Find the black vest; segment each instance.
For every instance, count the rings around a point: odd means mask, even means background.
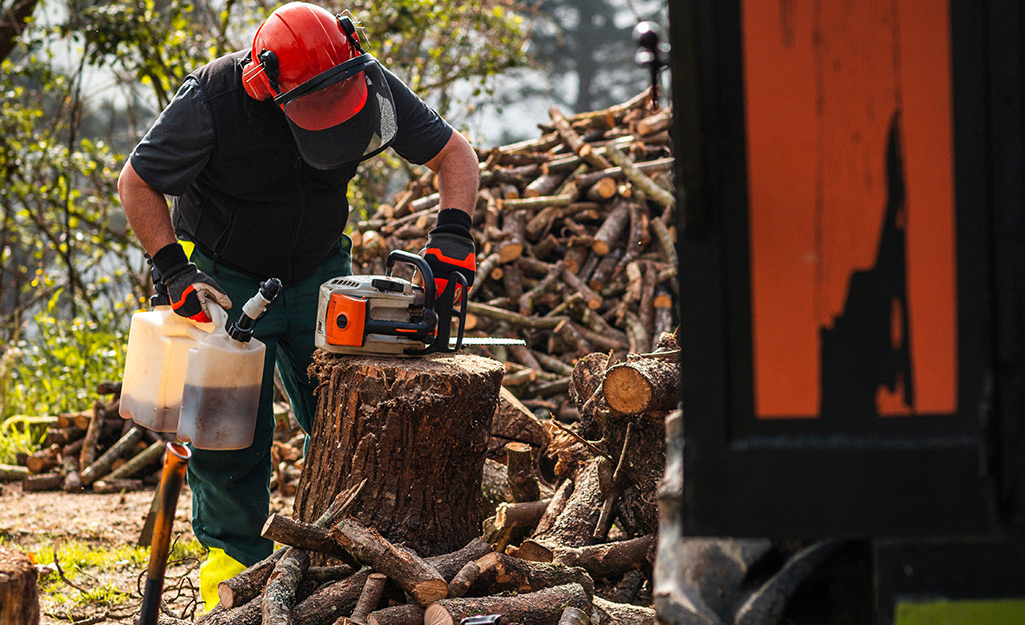
[[[305,277],[334,250],[348,218],[347,185],[356,172],[357,163],[333,170],[316,170],[302,161],[282,111],[270,101],[257,101],[246,95],[242,85],[240,60],[246,55],[242,51],[219,58],[191,74],[199,81],[211,110],[217,141],[208,163],[184,193],[174,202],[173,221],[178,236],[194,242],[203,253],[220,263],[262,280],[274,276],[289,284]]]

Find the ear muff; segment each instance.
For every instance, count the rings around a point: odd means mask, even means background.
[[[243,68],[243,73],[242,77],[244,89],[249,96],[257,100],[269,100],[281,92],[277,85],[278,67],[278,59],[272,50],[262,50],[255,60],[250,58]]]
[[[352,18],[348,15],[346,10],[346,13],[335,15],[340,27],[348,39],[350,43],[357,52],[361,54],[363,52],[356,34],[356,27]]]

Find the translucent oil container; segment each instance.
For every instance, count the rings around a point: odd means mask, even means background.
[[[198,324],[175,314],[168,305],[161,305],[152,310],[133,314],[130,326],[119,410],[120,415],[154,431],[173,432],[177,430],[189,351],[209,336],[209,324]]]
[[[251,445],[254,437],[266,347],[257,339],[241,341],[225,332],[226,313],[217,304],[210,304],[208,308],[213,314],[214,330],[188,351],[182,395],[181,413],[177,430],[179,439],[191,443],[194,448],[219,450],[242,449]]]

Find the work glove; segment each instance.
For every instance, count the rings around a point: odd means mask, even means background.
[[[197,268],[195,264],[190,263],[179,243],[172,243],[162,248],[153,257],[153,263],[161,277],[161,281],[167,289],[172,308],[176,314],[200,322],[210,322],[211,319],[204,309],[205,302],[213,301],[225,309],[231,309],[231,299],[214,280]]]
[[[450,208],[439,211],[436,227],[428,233],[427,243],[421,254],[425,259],[433,274],[438,296],[443,294],[453,273],[458,270],[465,277],[468,288],[474,282],[476,267],[473,238],[470,229],[472,221],[470,215],[459,209]]]

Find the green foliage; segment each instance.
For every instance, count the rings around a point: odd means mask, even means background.
[[[12,417],[4,421],[0,427],[0,464],[16,464],[17,453],[30,453],[38,449],[45,434],[38,429],[18,427],[18,417]]]
[[[119,380],[123,374],[125,337],[118,320],[108,317],[95,321],[88,321],[78,318],[63,321],[55,314],[62,293],[58,290],[50,299],[46,308],[34,317],[37,335],[18,342],[15,348],[6,350],[0,360],[0,416],[5,418],[15,414],[51,415],[78,410],[91,405],[97,384],[104,381]]]

